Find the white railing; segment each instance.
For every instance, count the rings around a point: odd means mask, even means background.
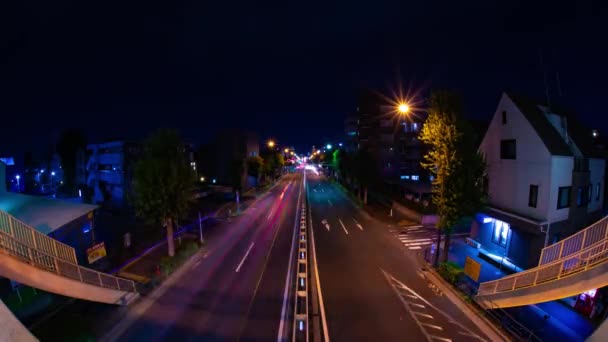
[[[76,280],[85,283],[101,287],[130,292],[136,292],[134,281],[120,278],[83,267],[36,248],[15,238],[4,231],[0,229],[0,251],[5,251],[9,254],[25,262],[43,270]]]
[[[75,251],[71,246],[62,243],[40,232],[34,228],[19,220],[4,211],[0,211],[0,231],[6,234],[16,240],[36,250],[41,251],[47,254],[75,264],[78,264]]]
[[[490,295],[492,294],[511,291],[527,287],[535,286],[539,284],[557,280],[570,275],[586,270],[607,260],[608,260],[608,239],[603,240],[558,260],[526,271],[517,273],[494,281],[485,282],[479,285],[478,296]],[[563,246],[570,246],[567,243]]]
[[[608,238],[608,217],[605,217],[586,228],[571,236],[550,246],[543,248],[540,258],[539,266],[547,264],[568,256]]]

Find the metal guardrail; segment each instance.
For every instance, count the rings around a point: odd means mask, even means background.
[[[518,341],[535,341],[542,342],[542,339],[536,335],[533,331],[518,321],[506,311],[499,307],[494,303],[490,301],[489,305],[485,311],[489,317],[501,326],[506,332],[513,337]]]
[[[307,213],[306,200],[302,200],[299,216],[300,219],[298,232],[297,267],[297,274],[295,288],[294,323],[292,341],[296,342],[305,341],[309,341],[309,333],[308,290],[309,286],[308,275],[308,250],[307,219]]]
[[[41,251],[47,254],[75,264],[78,264],[75,251],[71,246],[62,243],[40,232],[34,228],[21,221],[4,211],[0,211],[0,231],[6,234],[16,240],[36,250]]]
[[[608,238],[604,240],[586,248],[552,263],[542,265],[532,269],[514,274],[494,281],[485,282],[480,284],[478,292],[478,296],[490,295],[492,294],[511,291],[552,281],[586,270],[603,262],[608,260]]]
[[[8,234],[4,230],[0,230],[0,250],[4,250],[14,257],[43,270],[54,273],[58,275],[96,286],[117,290],[131,292],[136,292],[135,284],[133,281],[117,277],[79,266],[78,264],[70,262],[39,249],[34,248]]]
[[[604,218],[594,223],[588,227],[565,239],[542,249],[540,258],[539,266],[553,262],[582,250],[599,242],[608,239],[608,217],[604,217]]]

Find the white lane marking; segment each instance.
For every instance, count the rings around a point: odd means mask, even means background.
[[[273,214],[274,208],[272,208],[267,218],[267,220],[270,220]]]
[[[446,338],[441,337],[433,335],[430,335],[430,338],[433,339],[446,342],[452,342],[452,339]]]
[[[353,219],[353,220],[358,228],[363,231],[364,230],[360,223],[354,218]]]
[[[346,234],[347,236],[349,233],[345,226],[341,220],[340,218],[339,221],[342,227]]]
[[[422,325],[438,330],[443,331],[443,328],[440,326],[435,325],[427,323],[419,323]]]
[[[419,299],[417,296],[409,294],[407,294],[405,295],[413,299]]]
[[[414,226],[408,226],[402,228],[412,229],[423,228],[423,225],[412,225]]]
[[[419,246],[413,246],[408,248],[411,250],[418,250],[422,248]]]
[[[420,228],[407,228],[408,231],[416,231]]]
[[[329,206],[333,206],[332,202],[328,199],[327,202],[328,200]]]
[[[317,264],[316,253],[314,233],[311,206],[308,206],[309,215],[311,224],[310,225],[310,230],[311,238],[310,240],[312,252],[312,260],[315,277],[320,309],[322,325],[323,329],[324,341],[329,342],[330,341],[325,313],[323,298],[320,283],[319,273]],[[305,186],[306,184],[306,175],[304,175]],[[306,194],[308,199],[308,191]]]
[[[235,271],[235,272],[239,272],[241,267],[251,251],[252,247],[254,246],[255,242],[252,242],[243,258],[237,267]]]
[[[416,311],[412,311],[414,314],[424,317],[431,319],[433,319],[435,318],[431,315],[423,313]]]
[[[330,226],[327,220],[325,219],[324,218],[321,222],[325,227],[328,230],[326,231],[330,231]]]
[[[459,334],[465,336],[473,337],[475,338],[479,338],[479,336],[475,334],[462,331],[459,331]]]
[[[423,309],[426,308],[424,305],[411,302],[408,302],[409,305],[412,305]]]
[[[287,305],[289,294],[289,288],[291,284],[290,280],[292,279],[293,265],[294,250],[296,243],[297,230],[298,222],[298,208],[302,206],[300,200],[302,192],[302,188],[301,187],[298,194],[297,205],[294,217],[294,225],[290,253],[288,271],[286,275],[282,308],[281,315],[281,319],[277,338],[277,342],[280,342],[286,340],[286,333],[284,330],[286,326],[287,314]]]

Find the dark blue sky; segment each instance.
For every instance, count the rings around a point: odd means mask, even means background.
[[[510,1],[496,4],[491,1],[454,2],[420,1],[409,4],[398,1],[285,2],[281,1],[19,1],[0,11],[0,109],[3,130],[0,136],[0,154],[19,154],[26,150],[45,151],[55,136],[65,127],[82,128],[91,142],[118,136],[138,139],[154,127],[178,127],[189,141],[202,143],[222,127],[246,127],[303,149],[341,133],[343,118],[356,107],[354,96],[356,87],[375,87],[388,93],[400,87],[425,95],[432,87],[450,87],[462,91],[469,114],[483,119],[492,115],[502,90],[509,89],[541,98],[545,91],[538,53],[542,50],[549,74],[552,96],[557,97],[555,77],[559,71],[563,101],[580,113],[584,121],[608,133],[604,117],[608,74],[607,9],[600,1],[554,2]]]

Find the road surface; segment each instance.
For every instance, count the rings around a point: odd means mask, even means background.
[[[476,341],[488,339],[464,315],[460,310],[426,280],[417,266],[414,253],[420,252],[413,243],[426,244],[426,240],[410,242],[406,249],[394,232],[397,227],[391,227],[374,219],[357,209],[341,190],[320,177],[308,172],[307,183],[321,291],[324,302],[328,332],[331,341],[422,341],[426,340],[449,341]]]
[[[294,231],[295,217],[299,194],[303,198],[301,174],[292,174],[285,177],[266,195],[257,200],[241,215],[225,226],[226,231],[210,246],[209,252],[151,306],[138,320],[122,333],[118,340],[123,341],[191,341],[276,340],[283,311],[283,304],[292,302],[284,297],[284,293],[288,263]]]

